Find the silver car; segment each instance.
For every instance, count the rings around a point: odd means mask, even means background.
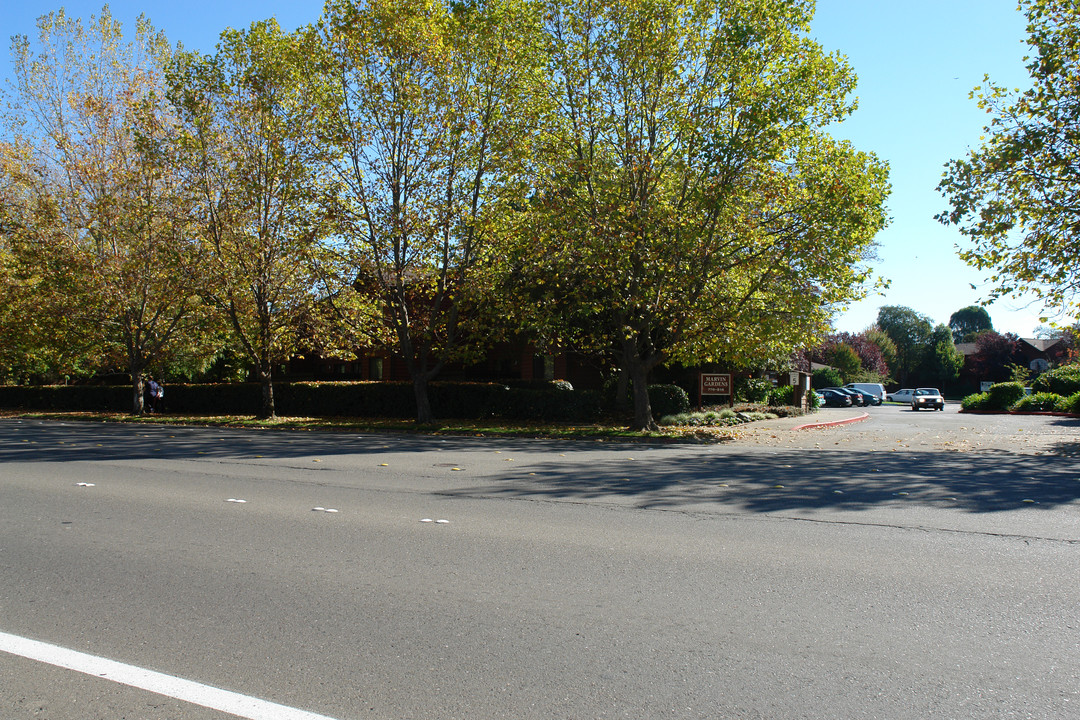
[[[912,410],[916,411],[930,408],[943,411],[945,402],[939,390],[935,388],[918,388],[915,391],[911,401]]]
[[[888,401],[902,403],[909,403],[912,401],[914,394],[914,390],[909,388],[905,388],[887,394],[886,398]]]

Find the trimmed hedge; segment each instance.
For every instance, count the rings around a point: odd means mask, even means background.
[[[964,397],[961,402],[961,411],[970,411],[989,410],[989,394],[984,392],[969,395]]]
[[[768,395],[768,405],[773,406],[788,406],[795,405],[795,386],[780,386],[771,389]]]
[[[1037,392],[1030,395],[1023,395],[1023,387],[1018,383],[1001,383],[991,387],[989,392],[970,395],[962,399],[962,411],[995,411],[1008,410],[1020,412],[1060,412],[1080,414],[1080,391],[1066,397],[1050,392]],[[1007,406],[1002,404],[1015,395],[1017,386],[1020,391],[1020,397]]]
[[[758,378],[740,377],[735,380],[735,397],[736,401],[755,403],[765,403],[768,399],[773,386],[769,380]]]
[[[1080,390],[1070,396],[1061,398],[1061,399],[1056,408],[1056,411],[1076,414],[1080,414]]]
[[[595,420],[601,413],[599,392],[569,390],[568,383],[538,383],[527,386],[510,387],[496,383],[432,382],[428,390],[434,416],[444,418],[480,419],[492,417],[520,420],[557,421]],[[405,382],[280,382],[274,384],[275,410],[281,416],[340,416],[410,418],[415,416],[415,398],[413,384]],[[131,410],[131,388],[124,386],[0,386],[0,407],[62,411],[127,412]],[[163,407],[164,412],[186,414],[252,415],[257,412],[261,404],[261,386],[256,383],[226,383],[222,384],[171,384],[166,386]]]
[[[59,411],[129,412],[132,408],[132,388],[128,386],[74,386],[53,385],[49,386],[0,386],[0,407],[9,408]]]
[[[648,385],[649,400],[654,417],[661,417],[689,412],[690,408],[690,403],[688,395],[684,389],[678,385],[669,384],[665,385]]]
[[[1073,365],[1063,366],[1044,372],[1032,382],[1032,389],[1036,392],[1050,392],[1062,396],[1070,396],[1080,391],[1080,365]]]
[[[1024,386],[1018,382],[1004,382],[992,385],[988,392],[966,396],[961,403],[961,409],[973,411],[999,411],[1008,410],[1025,395]]]
[[[1063,399],[1059,394],[1047,392],[1039,392],[1020,398],[1010,409],[1014,411],[1029,412],[1040,412],[1055,411],[1058,405]]]

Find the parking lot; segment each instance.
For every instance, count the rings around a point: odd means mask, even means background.
[[[1048,415],[978,414],[959,413],[959,402],[947,402],[944,412],[914,411],[908,406],[891,404],[862,408],[824,408],[803,418],[787,418],[748,425],[741,429],[739,442],[751,445],[775,445],[808,449],[847,448],[869,451],[893,452],[900,451],[1002,452],[1037,455],[1046,454],[1080,457],[1080,419]],[[833,427],[813,426],[865,417],[862,421]],[[812,427],[796,431],[792,430],[804,424]]]

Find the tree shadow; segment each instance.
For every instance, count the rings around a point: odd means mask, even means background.
[[[383,454],[391,452],[467,451],[476,449],[477,438],[388,432],[301,430],[293,428],[232,428],[22,419],[0,419],[0,462],[67,462],[152,459],[186,460],[195,459],[243,460],[255,458],[284,459],[317,456]],[[615,446],[626,444],[619,441],[542,440],[526,438],[485,438],[485,442],[496,443],[505,451],[534,451],[571,445],[577,450],[609,451]]]
[[[528,466],[529,474],[508,477],[490,485],[462,489],[447,494],[462,497],[534,498],[571,501],[632,501],[637,508],[674,509],[708,505],[758,513],[817,510],[862,510],[886,504],[913,503],[977,513],[992,513],[1027,507],[1051,508],[1080,500],[1080,471],[1074,461],[1054,456],[1034,456],[1005,453],[802,451],[767,452],[734,450],[695,457],[661,458],[631,463],[614,461],[569,467],[554,462]]]
[[[612,458],[612,450],[643,448],[631,443],[483,438],[484,446],[549,458],[515,463],[513,470],[491,473],[475,484],[440,493],[447,496],[626,502],[641,508],[702,508],[767,513],[802,510],[857,510],[898,503],[957,509],[971,513],[992,513],[1026,507],[1053,508],[1080,500],[1080,445],[1071,433],[1053,448],[1054,454],[1035,455],[998,452],[913,451],[907,452],[771,449],[711,446],[651,445],[634,460]],[[9,419],[0,421],[0,462],[73,462],[131,460],[242,460],[374,455],[398,452],[476,452],[478,438],[368,433],[130,425]],[[1061,418],[1066,428],[1080,427],[1080,420]],[[597,452],[583,461],[581,453]]]

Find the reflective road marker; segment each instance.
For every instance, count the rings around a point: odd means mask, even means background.
[[[0,632],[0,651],[115,682],[252,720],[334,720],[327,716],[316,714],[214,687],[42,642]]]

